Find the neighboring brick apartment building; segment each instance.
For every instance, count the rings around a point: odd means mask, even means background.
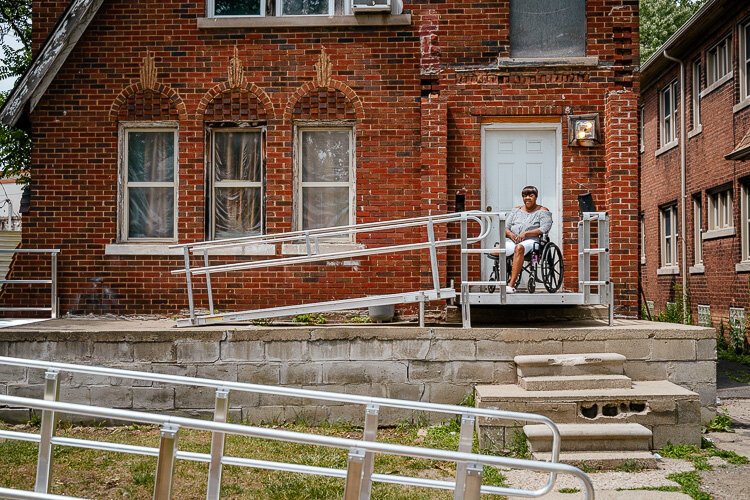
[[[552,237],[564,248],[567,288],[576,290],[578,195],[591,190],[598,209],[611,212],[611,259],[618,314],[637,315],[637,122],[638,0],[496,0],[489,2],[394,2],[385,12],[358,7],[359,0],[264,1],[212,0],[195,2],[33,1],[35,65],[9,99],[0,117],[4,123],[26,125],[34,138],[31,209],[23,224],[25,248],[61,248],[61,312],[173,313],[187,304],[183,277],[168,274],[183,263],[168,244],[241,235],[435,214],[462,208],[503,210],[519,204],[522,185],[537,184],[556,221]],[[336,266],[302,266],[216,278],[217,307],[223,311],[418,289],[430,280],[426,252],[391,258],[371,258]],[[597,141],[575,142],[570,125],[580,115],[592,115],[599,128]],[[13,278],[40,277],[41,259],[17,258]],[[451,249],[440,279],[459,281],[459,253]],[[18,285],[7,290],[2,301],[35,302],[34,294]],[[358,236],[358,245],[383,243]]]
[[[685,284],[692,306],[692,317],[703,324],[726,325],[731,315],[739,321],[741,309],[750,305],[750,228],[748,215],[750,208],[750,119],[750,3],[727,0],[710,0],[642,66],[641,81],[641,179],[642,235],[641,274],[645,300],[661,312]],[[684,198],[682,192],[681,157],[685,157]],[[680,65],[666,56],[678,59],[683,66],[684,76],[680,76]]]

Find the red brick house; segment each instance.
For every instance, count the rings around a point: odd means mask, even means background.
[[[34,1],[35,63],[0,113],[3,123],[25,126],[34,137],[31,208],[23,223],[25,248],[60,248],[61,312],[173,313],[187,305],[183,277],[168,274],[182,263],[172,243],[418,216],[461,209],[508,209],[520,203],[519,189],[526,184],[540,185],[540,201],[551,209],[556,222],[553,237],[566,255],[566,288],[576,289],[578,194],[592,191],[597,208],[612,215],[611,264],[617,313],[637,315],[638,227],[637,182],[638,0],[497,0],[493,2],[420,2],[340,0],[314,1],[282,0],[130,3],[119,0]],[[428,280],[429,267],[417,253],[387,260],[366,259],[340,266],[310,266],[234,275],[215,285],[218,309],[233,310],[415,289]],[[576,142],[570,126],[580,116],[593,115],[599,124],[598,141]],[[33,278],[41,273],[41,261],[26,255],[16,259],[13,278]],[[20,304],[36,301],[33,291],[14,284],[1,300]],[[459,254],[451,251],[441,273],[446,282],[459,279]],[[365,237],[337,244],[376,245]]]
[[[726,325],[731,313],[737,319],[750,302],[750,227],[747,222],[750,203],[750,165],[746,161],[750,153],[750,6],[746,2],[715,0],[708,2],[641,67],[641,201],[643,236],[641,259],[642,283],[645,299],[653,304],[657,312],[665,309],[667,302],[678,300],[684,288],[688,291],[694,320],[717,326],[722,319]]]

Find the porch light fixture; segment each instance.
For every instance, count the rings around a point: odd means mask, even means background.
[[[599,114],[587,114],[585,115],[573,115],[569,117],[569,145],[588,147],[594,147],[600,143],[600,131],[601,127],[599,121]]]

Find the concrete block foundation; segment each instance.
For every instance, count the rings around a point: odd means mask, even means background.
[[[691,408],[691,421],[697,425],[715,412],[715,331],[707,328],[638,321],[619,321],[611,328],[598,323],[562,323],[560,327],[490,327],[467,329],[443,327],[364,326],[282,327],[220,326],[176,330],[172,321],[122,321],[61,319],[1,330],[10,356],[245,382],[444,403],[459,404],[480,384],[514,384],[518,382],[513,359],[516,355],[580,352],[587,342],[598,349],[603,345],[632,346],[626,355],[625,374],[635,382],[663,378],[701,395],[700,407]],[[122,408],[210,418],[213,410],[212,391],[110,377],[71,376],[61,373],[61,394],[73,400]],[[303,419],[310,423],[339,420],[362,424],[365,407],[235,392],[230,395],[231,417],[254,423]],[[42,370],[0,368],[0,392],[19,396],[42,397]],[[417,411],[383,409],[380,419],[381,425],[392,425],[424,417]],[[28,410],[0,409],[0,418],[19,423],[28,420]],[[534,412],[534,402],[520,402],[500,409]],[[449,419],[449,415],[432,415],[431,419]],[[565,411],[576,416],[575,404]]]

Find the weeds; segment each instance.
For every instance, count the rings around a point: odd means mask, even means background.
[[[679,484],[682,490],[682,492],[688,495],[695,500],[711,500],[711,496],[701,491],[700,486],[700,477],[697,472],[693,471],[694,472],[686,472],[670,474],[667,478]]]
[[[693,325],[690,295],[688,290],[683,297],[682,286],[674,283],[673,287],[674,299],[674,303],[668,304],[663,311],[653,315],[653,321],[686,324]]]
[[[731,427],[733,422],[726,412],[720,414],[715,417],[705,425],[704,432],[734,432]]]
[[[294,316],[293,321],[297,323],[302,323],[308,325],[320,325],[328,323],[325,315],[321,314],[307,313],[305,314],[301,314]]]
[[[513,430],[508,448],[509,454],[514,457],[518,458],[527,459],[531,457],[526,435],[520,427]]]
[[[354,323],[364,324],[372,322],[369,316],[365,316],[359,315],[357,316],[353,316],[349,318],[349,322]]]
[[[562,488],[557,491],[560,493],[567,494],[571,494],[580,492],[580,489],[576,488]]]
[[[729,463],[737,465],[750,463],[748,458],[731,451],[717,449],[714,444],[709,441],[704,439],[702,442],[702,448],[692,445],[676,445],[668,444],[659,451],[660,455],[667,458],[674,458],[687,460],[692,462],[696,470],[712,470],[711,466],[708,462],[708,457],[719,457]]]

